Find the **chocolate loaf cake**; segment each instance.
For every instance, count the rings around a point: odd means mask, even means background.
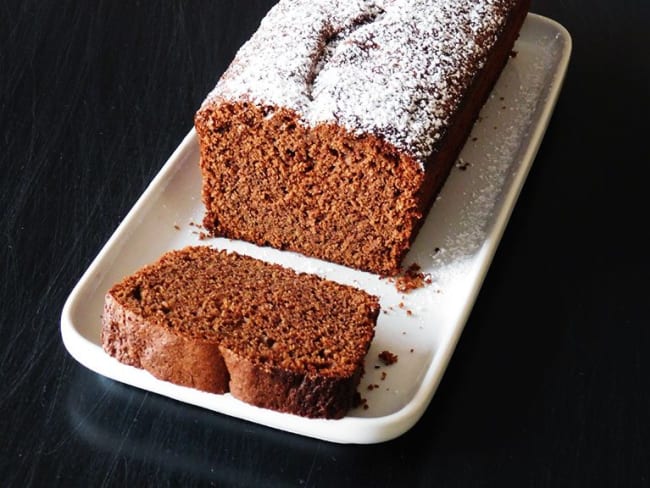
[[[375,1],[282,0],[269,11],[252,37],[242,48],[194,117],[199,140],[203,183],[202,197],[206,210],[203,224],[209,233],[294,251],[382,275],[397,275],[402,261],[456,159],[481,108],[508,59],[529,6],[529,0],[379,0]]]
[[[359,290],[244,256],[215,250],[205,245],[170,252],[112,287],[106,296],[102,324],[101,341],[105,351],[124,363],[145,369],[160,379],[214,393],[231,392],[234,397],[258,406],[309,417],[340,418],[352,407],[363,370],[363,361],[372,340],[379,307],[377,298]]]

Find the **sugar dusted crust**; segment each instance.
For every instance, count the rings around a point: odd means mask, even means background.
[[[312,127],[322,124],[337,124],[356,134],[374,134],[424,165],[438,142],[443,138],[473,79],[485,64],[489,54],[503,30],[510,11],[519,3],[515,0],[386,0],[380,1],[320,0],[283,0],[270,10],[257,31],[239,51],[233,63],[204,102],[203,106],[219,101],[249,101],[260,107],[283,107],[295,112],[302,123]]]

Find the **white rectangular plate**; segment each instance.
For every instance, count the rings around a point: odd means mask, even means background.
[[[515,48],[517,55],[510,59],[463,150],[457,167],[453,170],[404,263],[416,262],[432,282],[405,295],[388,279],[303,256],[226,239],[200,239],[200,229],[194,224],[203,221],[198,147],[194,131],[190,131],[87,270],[67,300],[62,314],[61,329],[64,344],[74,358],[95,372],[121,382],[211,410],[291,432],[335,442],[363,444],[381,442],[399,436],[413,426],[426,410],[455,348],[547,126],[565,74],[571,50],[571,37],[563,27],[549,19],[530,13]],[[230,395],[215,395],[157,380],[146,372],[120,363],[103,352],[100,343],[100,320],[105,292],[117,281],[170,250],[198,244],[235,251],[360,288],[379,296],[383,312],[378,319],[375,338],[366,359],[366,373],[359,388],[368,408],[356,408],[341,420],[309,419],[259,408],[238,401]],[[386,367],[377,357],[385,349],[399,356],[397,363]]]

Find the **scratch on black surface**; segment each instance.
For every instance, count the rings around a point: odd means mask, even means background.
[[[141,396],[141,400],[137,410],[126,430],[120,437],[120,441],[113,452],[110,467],[109,467],[101,484],[102,487],[107,486],[111,486],[111,479],[113,474],[116,469],[119,459],[122,456],[125,444],[129,438],[130,433],[134,425],[138,420],[139,415],[145,402],[149,396],[148,392],[144,392]],[[124,455],[124,465],[126,470],[128,466],[128,455]]]
[[[321,450],[321,442],[319,441],[315,452],[312,457],[312,461],[306,476],[305,481],[305,486],[310,486],[310,483],[315,466]]]

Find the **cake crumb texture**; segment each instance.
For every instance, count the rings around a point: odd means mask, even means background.
[[[390,351],[386,350],[384,350],[378,354],[378,358],[386,365],[390,365],[395,364],[398,360],[398,356]]]
[[[432,280],[430,275],[423,273],[420,266],[416,263],[412,263],[409,267],[404,270],[403,273],[394,280],[396,289],[403,293],[409,293],[414,290],[422,287],[426,285],[431,284]]]

